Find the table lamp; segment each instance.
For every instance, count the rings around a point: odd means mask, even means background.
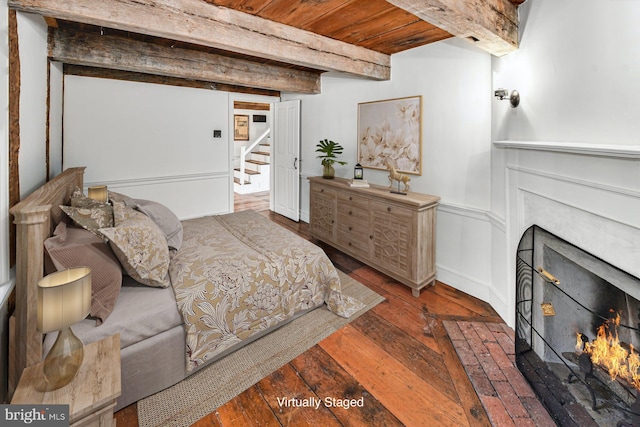
[[[92,186],[88,187],[88,197],[94,200],[106,203],[108,199],[108,193],[106,185],[99,185],[97,186]]]
[[[91,269],[87,267],[76,267],[50,274],[43,278],[38,283],[37,329],[43,333],[59,331],[56,341],[44,360],[43,372],[49,390],[54,390],[62,387],[72,381],[81,366],[84,354],[84,347],[82,342],[72,331],[70,326],[82,320],[89,314],[91,306]]]

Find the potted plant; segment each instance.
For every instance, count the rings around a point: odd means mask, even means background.
[[[339,144],[327,139],[320,140],[315,151],[323,154],[316,156],[322,159],[321,163],[323,166],[323,178],[331,179],[334,178],[335,170],[332,164],[337,163],[344,166],[347,162],[337,160],[337,156],[343,153],[343,147]]]

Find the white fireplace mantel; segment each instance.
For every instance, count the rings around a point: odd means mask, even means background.
[[[535,224],[636,277],[640,277],[640,268],[637,261],[640,257],[640,161],[640,146],[628,146],[582,143],[535,141],[493,141],[496,151],[493,168],[501,168],[505,172],[494,175],[503,179],[504,191],[507,265],[506,272],[506,301],[513,307],[515,303],[515,285],[511,284],[515,275],[515,252],[523,231]],[[509,308],[504,316],[509,324],[513,324],[515,312]]]
[[[505,141],[494,141],[493,144],[496,148],[507,148],[555,152],[617,158],[640,159],[640,146],[636,145],[617,145],[567,142],[529,141],[516,141],[509,140]]]

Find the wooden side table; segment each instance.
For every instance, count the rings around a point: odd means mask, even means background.
[[[120,336],[117,334],[85,346],[83,363],[73,381],[60,389],[49,391],[44,391],[44,378],[42,372],[43,362],[27,367],[23,372],[11,402],[13,404],[69,404],[70,426],[75,427],[85,426],[106,427],[115,426],[113,415],[117,399],[121,393]]]

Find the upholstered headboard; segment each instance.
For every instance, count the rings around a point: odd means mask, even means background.
[[[30,195],[9,210],[13,216],[16,229],[16,307],[10,323],[9,354],[9,393],[12,394],[24,368],[42,361],[42,334],[36,330],[37,308],[37,283],[43,277],[44,265],[44,241],[50,236],[55,225],[63,219],[64,215],[59,206],[69,203],[70,197],[76,187],[82,188],[85,167],[69,168],[36,190]]]

